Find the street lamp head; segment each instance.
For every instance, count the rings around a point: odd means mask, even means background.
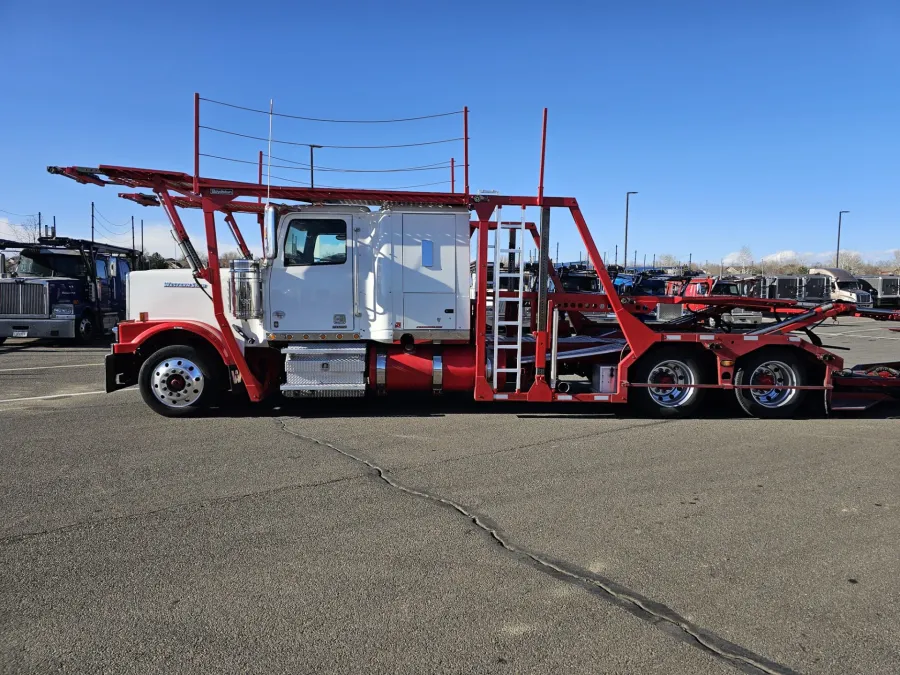
[[[842,210],[838,213],[842,214],[849,213],[849,211],[847,210]]]
[[[309,146],[310,148],[319,149],[323,148],[323,146],[314,144],[310,144]]]
[[[638,194],[638,192],[636,191],[630,191],[626,193],[627,195]]]

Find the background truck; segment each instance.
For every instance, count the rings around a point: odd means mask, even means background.
[[[892,275],[866,275],[857,277],[862,289],[869,292],[873,297],[874,305],[880,307],[890,307],[900,305],[900,276]]]
[[[0,343],[9,338],[36,338],[72,339],[87,343],[102,333],[109,332],[126,314],[126,278],[139,260],[139,253],[134,250],[78,239],[51,236],[41,237],[34,243],[0,240],[0,250],[7,257],[19,256],[15,270],[0,279]]]
[[[822,275],[828,278],[826,282],[830,300],[850,302],[861,308],[873,308],[873,296],[869,292],[864,290],[858,279],[845,270],[837,268],[811,268],[808,276]]]

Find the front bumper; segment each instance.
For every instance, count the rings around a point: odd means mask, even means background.
[[[13,337],[18,333],[26,333],[21,337],[36,338],[75,338],[75,323],[74,318],[68,319],[14,318],[0,318],[0,337],[6,338]]]

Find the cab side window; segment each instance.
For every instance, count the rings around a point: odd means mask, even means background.
[[[107,261],[104,259],[96,259],[96,277],[102,280],[106,280],[108,277]]]
[[[125,260],[120,258],[117,263],[117,275],[120,279],[124,280],[130,270],[129,264]]]
[[[343,264],[347,261],[347,223],[340,219],[305,219],[297,218],[290,220],[284,246],[284,266],[334,265]]]

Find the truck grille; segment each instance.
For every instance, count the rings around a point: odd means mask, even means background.
[[[866,305],[872,305],[872,297],[870,293],[866,292],[857,292],[857,304]]]
[[[46,284],[26,283],[6,283],[0,283],[0,315],[37,316],[47,316],[49,312]]]

